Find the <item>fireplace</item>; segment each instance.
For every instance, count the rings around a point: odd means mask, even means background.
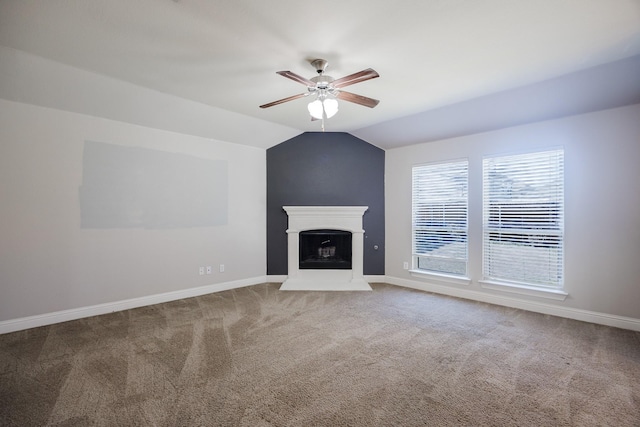
[[[351,245],[352,233],[348,231],[336,230],[328,230],[317,230],[301,231],[299,234],[299,269],[344,269],[348,270],[352,268],[352,249]]]
[[[364,234],[363,225],[363,216],[368,207],[364,206],[283,206],[288,216],[288,275],[280,290],[372,290],[363,275]]]

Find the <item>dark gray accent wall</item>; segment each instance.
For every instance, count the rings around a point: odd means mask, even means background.
[[[384,275],[384,249],[385,239],[384,216],[384,173],[385,151],[347,133],[317,132],[307,132],[273,147],[267,150],[267,275],[286,275],[288,271],[287,258],[287,233],[288,217],[282,206],[369,206],[363,217],[364,239],[364,275]]]

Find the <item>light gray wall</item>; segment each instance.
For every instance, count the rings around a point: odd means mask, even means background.
[[[226,160],[213,160],[177,153],[91,141],[85,141],[83,148],[83,179],[80,192],[81,228],[129,228],[169,229],[226,225],[228,217],[228,169]]]
[[[0,99],[0,321],[56,312],[256,277],[264,277],[266,269],[266,184],[266,155],[264,149],[218,141]],[[227,216],[219,225],[204,226],[190,222],[188,227],[145,228],[138,227],[82,228],[80,194],[83,181],[83,151],[86,141],[96,141],[133,149],[167,154],[159,158],[201,159],[212,164],[225,164],[227,169]],[[213,274],[199,276],[199,266],[214,265]],[[203,186],[203,197],[208,197],[210,187]],[[225,264],[225,273],[218,272],[219,264]],[[166,190],[158,189],[157,195],[165,194]],[[170,206],[176,212],[183,206]]]
[[[565,150],[565,290],[570,294],[565,301],[543,300],[536,297],[509,294],[509,298],[522,301],[535,301],[565,309],[575,309],[640,319],[640,166],[640,105],[619,108],[516,127],[485,133],[388,150],[386,154],[386,270],[389,279],[412,285],[435,283],[452,294],[487,300],[486,295],[501,297],[507,294],[480,287],[482,246],[481,238],[482,174],[481,165],[483,156],[507,153],[516,153],[562,146]],[[416,278],[403,268],[403,262],[411,262],[411,169],[412,165],[461,158],[469,158],[469,266],[472,282],[466,286]]]

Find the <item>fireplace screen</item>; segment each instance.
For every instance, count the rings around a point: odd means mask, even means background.
[[[308,230],[299,233],[299,269],[352,269],[352,233],[347,231],[335,230]]]

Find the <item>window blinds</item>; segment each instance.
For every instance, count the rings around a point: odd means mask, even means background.
[[[559,288],[563,286],[564,162],[563,149],[527,154],[484,158],[483,163],[483,276],[487,279],[520,283],[537,286]]]
[[[424,165],[413,167],[412,186],[412,222],[414,267],[421,270],[465,276],[467,272],[467,220],[468,178],[468,160],[454,162]]]

